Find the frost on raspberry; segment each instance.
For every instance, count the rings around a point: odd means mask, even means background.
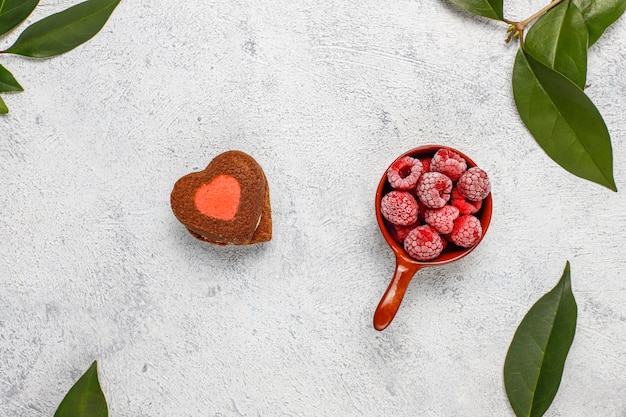
[[[426,261],[434,259],[440,255],[444,247],[442,240],[437,231],[427,225],[423,225],[417,227],[410,231],[404,241],[404,247],[407,253],[413,258],[420,261]]]
[[[432,158],[430,166],[430,171],[442,173],[447,176],[453,181],[457,181],[467,169],[467,164],[464,158],[455,152],[448,149],[442,148],[437,151]]]
[[[451,205],[458,208],[460,215],[475,214],[481,209],[482,205],[482,200],[474,201],[467,200],[465,196],[461,194],[457,187],[454,187],[451,194]]]
[[[477,244],[482,235],[482,227],[479,219],[472,215],[464,215],[455,220],[453,229],[450,237],[453,243],[461,247],[468,248]]]
[[[409,192],[395,190],[386,194],[381,200],[380,207],[382,216],[391,223],[402,226],[408,226],[417,222],[418,210],[418,205],[416,200]]]
[[[438,232],[442,234],[448,234],[452,232],[454,225],[454,221],[459,215],[459,209],[450,205],[445,205],[444,207],[437,209],[426,209],[424,215],[426,223],[432,227]]]
[[[452,188],[452,180],[444,174],[436,172],[423,173],[418,182],[416,189],[416,193],[420,201],[428,208],[440,208],[446,205],[449,199]]]
[[[479,167],[472,167],[465,172],[459,179],[457,185],[459,192],[469,200],[474,201],[484,200],[487,196],[491,190],[491,185],[487,173]]]
[[[415,187],[421,174],[423,169],[422,164],[419,159],[413,158],[408,155],[397,160],[388,168],[387,173],[388,182],[394,189],[401,190],[409,190]]]

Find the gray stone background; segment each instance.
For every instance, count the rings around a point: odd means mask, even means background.
[[[517,45],[505,45],[506,26],[469,15],[443,1],[188,0],[183,2],[123,0],[102,32],[88,43],[66,55],[45,61],[0,56],[27,91],[4,97],[12,112],[0,121],[0,416],[51,416],[70,386],[96,359],[111,416],[513,416],[503,387],[502,366],[513,333],[528,308],[557,282],[568,259],[571,263],[573,288],[579,307],[578,327],[558,395],[546,416],[626,416],[626,258],[624,254],[626,222],[626,19],[619,20],[589,52],[589,96],[599,108],[612,134],[618,194],[574,177],[549,160],[523,126],[513,104],[510,76]],[[492,175],[494,211],[491,227],[480,247],[458,263],[419,271],[394,322],[384,333],[372,329],[372,314],[393,273],[394,259],[376,226],[373,196],[382,173],[397,155],[420,144],[442,143],[465,152]],[[174,182],[185,173],[204,168],[215,155],[230,149],[241,149],[258,159],[270,181],[275,237],[269,243],[247,247],[213,247],[193,239],[171,213],[168,197]],[[505,16],[519,21],[544,5],[543,0],[505,1]],[[33,22],[76,2],[44,0],[27,22]],[[1,42],[4,49],[18,36],[18,30]]]

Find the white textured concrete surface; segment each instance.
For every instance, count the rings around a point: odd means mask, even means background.
[[[567,259],[571,262],[573,286],[580,310],[577,331],[558,395],[546,416],[626,417],[626,116],[626,19],[621,19],[590,51],[588,93],[600,110],[613,137],[617,194],[571,176],[549,160],[524,128],[514,108],[510,83],[516,45],[504,45],[506,26],[474,17],[442,1],[189,0],[183,2],[123,0],[104,30],[89,43],[64,56],[44,61],[0,56],[27,91],[4,97],[12,112],[0,124],[0,416],[51,416],[70,386],[97,358],[111,416],[513,416],[502,383],[503,361],[515,328],[532,303],[557,283]],[[460,262],[418,273],[393,324],[382,333],[372,329],[372,314],[393,272],[394,260],[376,226],[372,199],[381,173],[398,154],[426,143],[441,143],[461,149],[489,172],[493,180],[494,212],[492,224],[481,246]],[[197,241],[177,222],[169,207],[170,188],[181,175],[203,168],[215,155],[231,148],[253,155],[265,169],[271,187],[275,235],[270,243],[249,247],[213,247]],[[504,2],[507,17],[526,18],[545,1]],[[65,8],[70,1],[43,0],[29,22]],[[1,42],[4,49],[18,35],[16,31]]]

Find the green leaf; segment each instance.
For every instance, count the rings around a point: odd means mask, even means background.
[[[9,92],[23,91],[22,87],[17,81],[14,77],[5,67],[0,64],[0,93]]]
[[[0,36],[6,33],[18,25],[26,19],[36,7],[40,0],[0,0]]]
[[[523,319],[518,327],[508,350],[504,366],[504,379],[506,391],[511,405],[517,417],[541,417],[551,404],[559,388],[565,362],[574,337],[577,318],[577,305],[571,289],[570,266],[568,261],[562,276],[558,284],[534,304]]]
[[[68,9],[48,17],[31,25],[21,34],[17,40],[6,52],[30,57],[43,58],[59,55],[69,51],[87,41],[97,34],[104,25],[120,0],[87,0]]]
[[[53,417],[108,417],[108,407],[103,393],[98,380],[97,367],[97,363],[95,360],[92,365],[70,390],[62,401]]]
[[[582,90],[565,77],[539,62],[521,48],[517,55],[513,72],[513,91],[516,105],[521,118],[530,132],[549,157],[572,174],[599,184],[617,192],[613,174],[613,163],[612,148],[609,133],[602,117],[595,106]]]
[[[2,98],[1,96],[0,98],[0,114],[8,114],[9,110]]]
[[[496,20],[503,20],[503,0],[449,0],[454,4],[470,12],[488,18]]]
[[[610,25],[614,23],[626,10],[626,0],[573,0],[581,11],[587,26],[589,34],[589,46],[593,45]]]
[[[579,88],[584,89],[586,80],[587,66],[587,52],[588,34],[583,16],[575,5],[571,1],[566,0],[555,7],[539,18],[527,33],[524,43],[525,50],[543,64],[560,73],[575,83]]]

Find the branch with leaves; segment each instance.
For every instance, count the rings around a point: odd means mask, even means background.
[[[555,0],[526,19],[516,23],[504,18],[503,0],[449,0],[453,3],[475,14],[508,24],[509,35],[506,42],[518,37],[520,46],[516,57],[512,78],[514,99],[520,116],[529,131],[546,154],[564,169],[577,176],[617,191],[613,173],[613,158],[610,134],[600,112],[585,93],[587,66],[587,49],[597,41],[607,28],[617,20],[626,10],[626,0]]]
[[[0,52],[0,54],[13,54],[33,58],[47,58],[59,55],[67,52],[88,41],[100,31],[121,0],[88,0],[43,19],[31,25],[24,30],[12,46]],[[0,39],[23,22],[33,11],[37,6],[40,0],[0,0]],[[0,64],[0,93],[19,92],[24,90],[8,69]],[[10,110],[0,96],[0,114],[6,114]]]

